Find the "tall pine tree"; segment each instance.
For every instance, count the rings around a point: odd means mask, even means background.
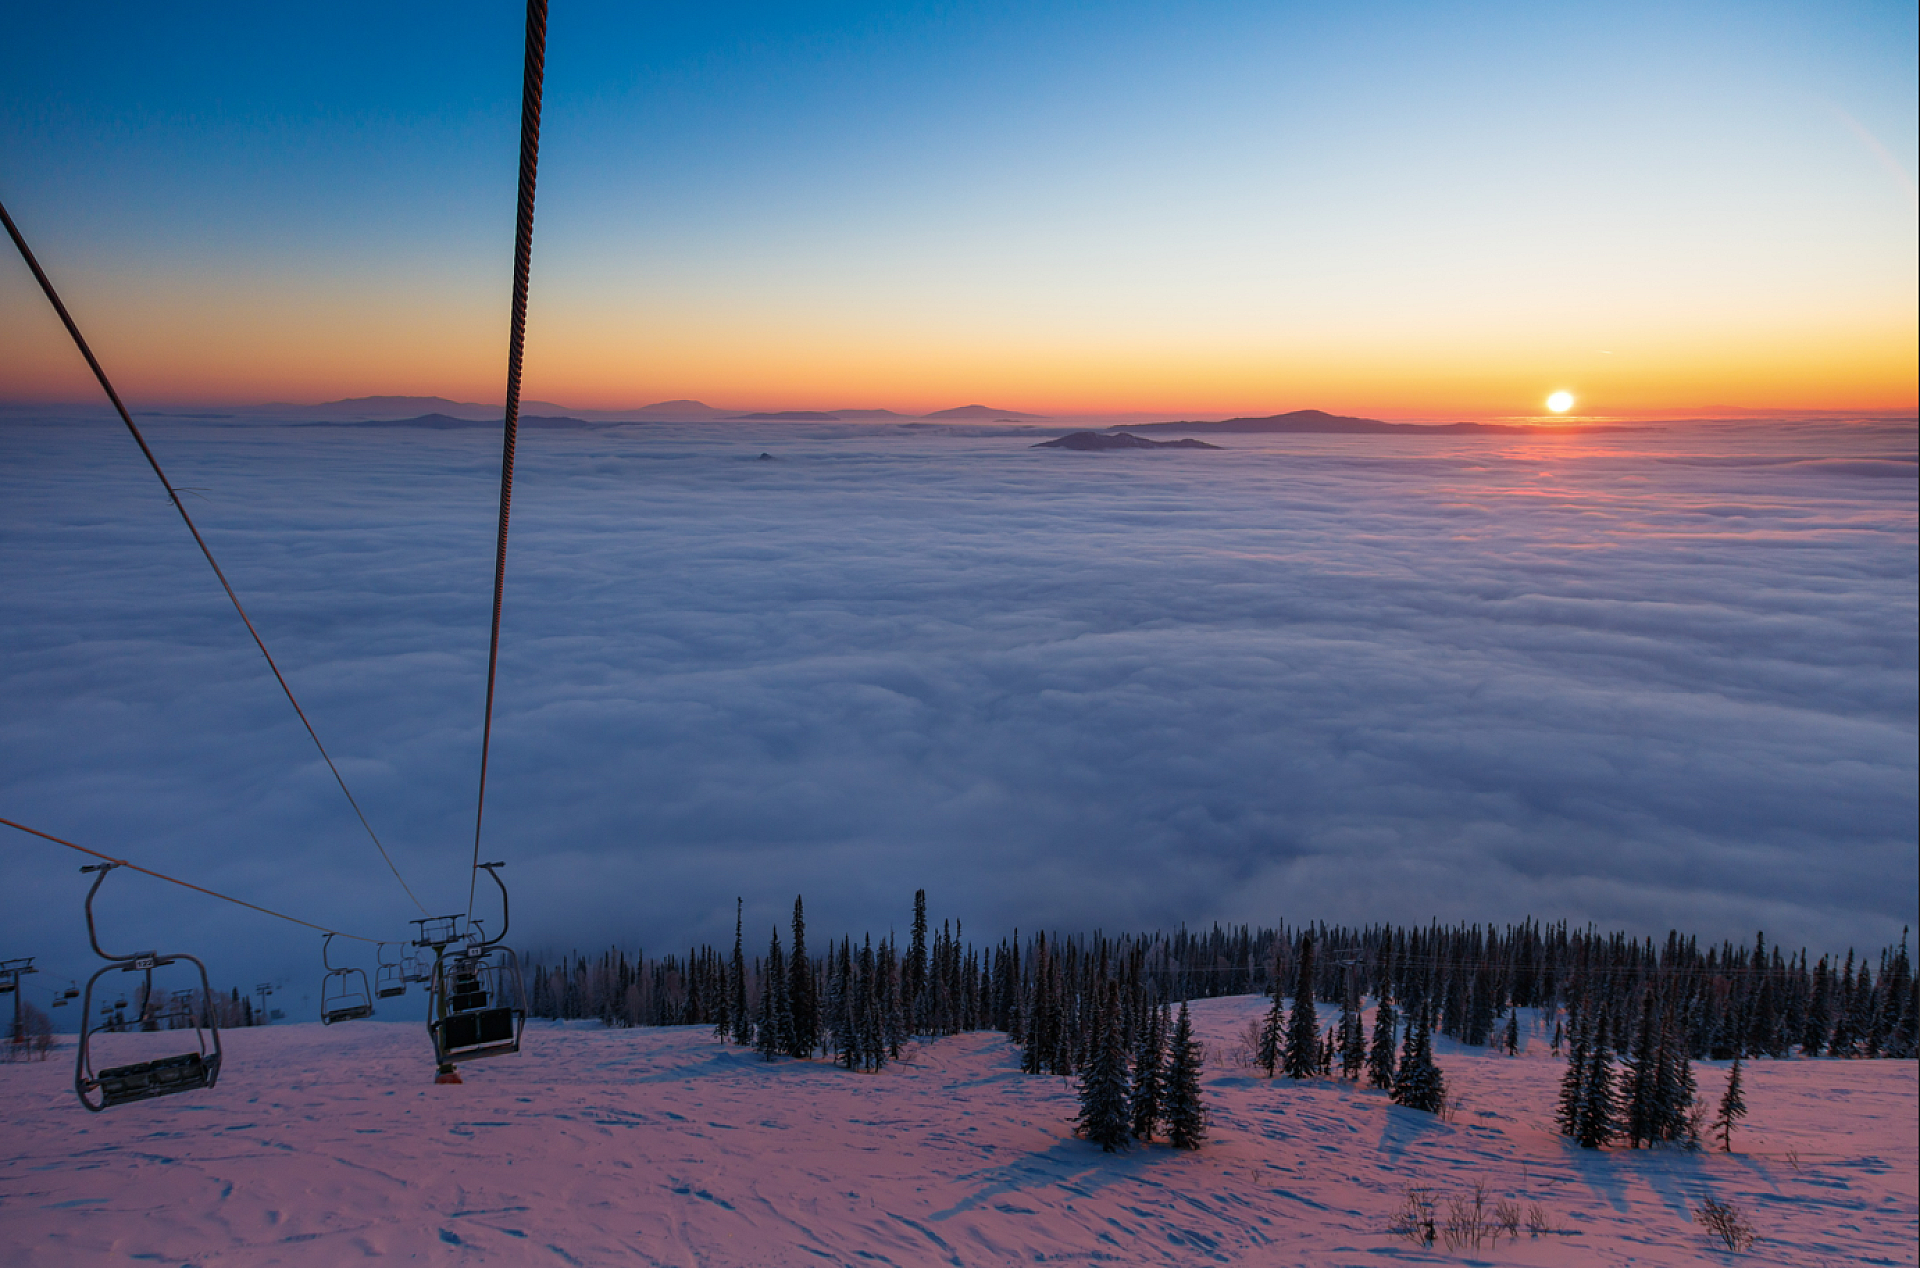
[[[1320,1069],[1319,1031],[1314,1002],[1314,936],[1309,933],[1303,936],[1297,968],[1292,1011],[1288,1023],[1284,1059],[1284,1072],[1295,1080],[1316,1077]]]
[[[1162,1116],[1167,1077],[1166,1064],[1167,1031],[1171,1022],[1165,1005],[1157,1012],[1149,1008],[1139,1030],[1139,1040],[1134,1059],[1131,1112],[1133,1136],[1144,1141],[1150,1141]]]
[[[1164,1114],[1169,1141],[1175,1148],[1196,1150],[1205,1142],[1207,1114],[1201,1098],[1200,1075],[1203,1063],[1203,1054],[1200,1044],[1194,1039],[1187,1004],[1182,1002],[1169,1045]]]
[[[1088,1063],[1080,1075],[1078,1133],[1107,1152],[1128,1148],[1132,1132],[1132,1122],[1126,1051],[1113,989],[1109,984],[1104,991],[1106,998],[1096,1016],[1096,1030],[1090,1041]]]
[[[820,1023],[812,965],[806,950],[804,913],[802,897],[796,896],[792,921],[793,944],[789,968],[788,998],[792,1024],[792,1034],[788,1054],[797,1058],[811,1057],[818,1042]]]

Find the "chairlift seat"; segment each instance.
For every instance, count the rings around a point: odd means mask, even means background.
[[[403,982],[379,987],[376,992],[378,998],[384,999],[404,996],[406,988]]]
[[[470,990],[458,992],[451,995],[449,1001],[449,1011],[457,1015],[487,1009],[489,994],[483,989],[477,987]]]
[[[181,1092],[211,1088],[216,1084],[221,1055],[194,1052],[100,1071],[95,1082],[102,1096],[104,1108]]]
[[[373,1006],[369,1003],[362,1001],[339,1006],[326,1010],[323,1014],[323,1023],[326,1024],[366,1018],[374,1015]]]
[[[440,1054],[445,1061],[470,1060],[480,1057],[518,1052],[519,1042],[516,1010],[509,1007],[491,1007],[455,1014],[433,1024]]]

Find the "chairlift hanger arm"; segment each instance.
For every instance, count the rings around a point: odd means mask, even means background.
[[[143,956],[153,958],[154,952],[140,952],[124,955],[117,955],[106,952],[99,944],[93,907],[93,901],[109,872],[121,864],[113,862],[82,866],[82,873],[92,872],[97,874],[85,901],[85,911],[90,942],[95,953],[105,960],[120,962],[137,960]]]
[[[508,890],[495,870],[506,865],[502,861],[476,864],[476,870],[485,870],[500,889],[502,900],[502,928],[498,934],[478,944],[482,947],[489,947],[500,943],[505,937],[510,926],[510,918]]]

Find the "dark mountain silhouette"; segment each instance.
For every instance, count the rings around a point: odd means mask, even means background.
[[[690,399],[675,399],[615,412],[633,418],[660,418],[680,420],[692,420],[727,416],[730,412],[709,406],[702,402]]]
[[[1127,434],[1103,435],[1093,431],[1079,431],[1048,441],[1040,442],[1029,447],[1052,448],[1079,451],[1106,451],[1126,449],[1148,449],[1171,448],[1218,450],[1218,446],[1194,439],[1159,441]]]
[[[821,411],[792,410],[788,411],[750,413],[730,416],[731,420],[819,421],[839,421],[838,415]]]
[[[922,417],[933,419],[974,419],[985,418],[992,419],[1005,418],[1010,419],[1041,418],[1046,416],[996,408],[978,404],[973,404],[929,413]]]
[[[343,421],[319,421],[294,424],[305,427],[378,428],[412,428],[440,430],[500,429],[504,423],[503,415],[487,419],[459,418],[440,413],[431,413],[410,418]],[[522,415],[518,422],[519,427],[536,430],[596,429],[620,424],[590,422],[583,419],[561,416],[536,416]]]

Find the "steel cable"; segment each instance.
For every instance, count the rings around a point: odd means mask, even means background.
[[[468,913],[470,920],[476,891],[497,670],[512,485],[514,470],[528,296],[544,65],[547,0],[528,0],[514,265],[505,402],[503,450],[492,618]]]
[[[414,894],[365,816],[233,589],[185,507],[177,489],[171,483],[47,275],[4,206],[0,202],[0,220],[109,399],[162,484],[309,735],[363,827],[411,901],[426,915],[426,909]]]
[[[336,930],[218,892],[72,842],[0,816],[0,824],[106,861],[257,912],[321,932],[377,945],[385,945],[386,941]]]

